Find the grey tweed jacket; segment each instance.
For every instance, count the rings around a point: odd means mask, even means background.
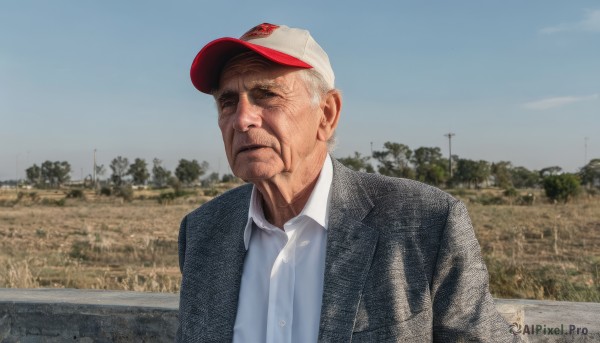
[[[520,338],[509,333],[509,326],[496,310],[488,289],[488,273],[480,254],[480,249],[464,205],[449,195],[435,188],[413,181],[351,171],[335,160],[327,244],[323,293],[318,342],[518,342]],[[178,342],[228,342],[232,340],[245,253],[243,234],[247,219],[252,185],[244,185],[221,195],[187,215],[181,223],[179,238],[179,260],[183,276],[180,295]]]

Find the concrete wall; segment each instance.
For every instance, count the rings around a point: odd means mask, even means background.
[[[0,343],[17,342],[27,343],[52,342],[174,342],[177,327],[178,296],[174,294],[64,289],[0,289]]]
[[[173,342],[177,327],[178,294],[61,289],[0,289],[0,342],[19,342],[26,343],[49,342]],[[499,310],[511,323],[516,323],[513,330],[520,330],[530,342],[600,342],[600,303],[584,303],[497,299],[496,304]]]

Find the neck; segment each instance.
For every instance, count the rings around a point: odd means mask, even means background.
[[[285,223],[300,213],[306,204],[316,184],[326,157],[327,153],[317,155],[311,163],[307,163],[303,166],[299,166],[296,170],[279,174],[268,180],[262,180],[254,183],[262,197],[262,202],[265,219],[277,227],[282,229]]]

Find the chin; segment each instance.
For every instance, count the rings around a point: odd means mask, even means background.
[[[236,173],[233,174],[240,178],[246,182],[253,182],[270,179],[278,173],[265,172],[247,171],[246,172]]]
[[[272,164],[263,164],[261,165],[245,165],[244,167],[234,171],[234,175],[238,177],[247,182],[251,182],[270,179],[283,171]]]

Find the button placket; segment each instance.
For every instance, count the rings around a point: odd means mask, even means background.
[[[271,273],[267,330],[267,342],[287,342],[291,341],[291,323],[293,311],[293,300],[295,277],[295,273],[293,263],[291,263],[291,252],[295,243],[293,241],[294,232],[293,228],[290,232],[279,232],[284,243],[273,265]]]

